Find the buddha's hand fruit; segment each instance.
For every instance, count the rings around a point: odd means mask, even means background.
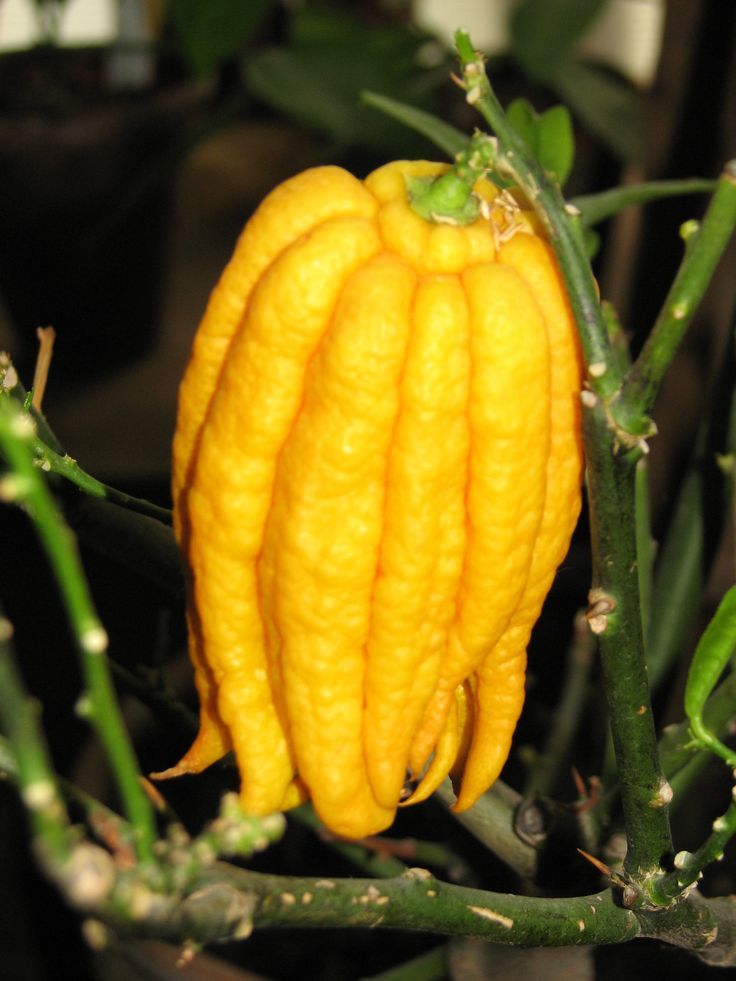
[[[309,797],[327,827],[346,838],[373,834],[391,825],[398,803],[426,798],[450,771],[461,780],[457,809],[467,809],[499,775],[522,706],[528,637],[571,537],[581,503],[580,362],[574,326],[553,253],[514,199],[483,180],[474,189],[483,200],[477,219],[463,226],[425,219],[412,210],[406,187],[448,170],[440,164],[397,162],[375,171],[363,183],[334,166],[309,170],[275,188],[250,220],[211,298],[180,391],[173,474],[175,528],[190,571],[189,642],[201,704],[201,732],[185,757],[162,777],[198,772],[234,748],[240,772],[243,809],[259,815],[287,808]]]

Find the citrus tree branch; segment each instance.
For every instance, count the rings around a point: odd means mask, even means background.
[[[25,691],[16,667],[12,645],[12,627],[0,609],[0,725],[8,738],[8,748],[12,756],[8,769],[12,770],[30,819],[34,835],[50,860],[62,863],[68,856],[71,838],[69,822],[57,785],[40,722],[40,707]]]
[[[171,511],[140,498],[128,494],[102,482],[90,475],[80,467],[76,460],[67,454],[59,454],[44,443],[38,436],[32,440],[32,448],[39,467],[46,472],[53,473],[63,478],[73,484],[84,493],[98,499],[106,500],[117,505],[155,519],[167,525],[171,525],[172,521]]]
[[[571,898],[542,898],[494,893],[441,882],[424,869],[410,868],[399,876],[383,880],[295,877],[257,873],[220,862],[190,866],[180,854],[168,874],[168,889],[163,893],[155,880],[141,876],[139,870],[119,871],[99,892],[93,905],[76,903],[81,912],[101,920],[122,937],[154,936],[175,942],[210,943],[244,939],[253,929],[354,927],[409,930],[443,936],[472,936],[503,944],[528,947],[609,944],[645,937],[674,941],[711,961],[723,964],[735,962],[736,903],[730,900],[703,901],[696,893],[679,903],[658,909],[629,910],[623,907],[612,890]]]
[[[634,877],[646,875],[659,868],[672,850],[668,816],[668,806],[671,793],[660,766],[644,651],[639,601],[636,536],[633,517],[635,508],[635,467],[623,453],[614,453],[606,415],[601,403],[585,408],[584,422],[594,576],[589,619],[599,641],[628,845],[625,870]]]
[[[31,517],[56,579],[67,613],[87,690],[80,701],[81,712],[90,717],[112,765],[125,810],[137,833],[139,859],[149,861],[152,857],[152,846],[156,833],[152,809],[139,781],[137,763],[117,704],[106,657],[107,637],[94,608],[74,541],[38,469],[34,466],[32,453],[35,425],[31,417],[21,411],[12,399],[0,397],[0,449],[10,469],[0,483],[0,498],[25,506]]]
[[[607,407],[622,382],[620,360],[614,355],[580,231],[573,222],[558,188],[547,176],[509,124],[485,74],[482,58],[475,52],[466,32],[457,32],[456,39],[467,97],[492,128],[498,141],[497,167],[512,177],[529,200],[547,230],[565,280],[586,363],[588,391],[583,393],[584,436],[593,554],[593,585],[588,619],[599,640],[617,760],[628,847],[625,872],[634,879],[654,873],[672,850],[667,808],[670,794],[658,761],[657,742],[647,678],[640,609],[635,518],[635,463],[643,441],[615,426]]]
[[[37,465],[46,472],[55,474],[75,485],[86,494],[99,499],[107,500],[122,507],[153,518],[167,525],[172,523],[171,511],[116,489],[98,480],[83,470],[75,460],[66,453],[40,410],[34,406],[7,354],[0,352],[0,390],[20,406],[33,419],[35,430],[31,443]]]
[[[538,869],[538,855],[536,849],[517,834],[514,824],[515,811],[522,802],[522,796],[499,780],[469,809],[459,814],[451,812],[453,817],[490,851],[503,861],[521,877],[530,881],[535,879]],[[446,779],[434,794],[446,807],[451,808],[456,799],[450,780]]]
[[[645,434],[650,430],[649,417],[663,378],[679,346],[736,226],[736,160],[727,163],[700,226],[689,233],[686,225],[686,250],[684,258],[654,326],[612,406],[617,423],[629,432]]]
[[[701,879],[703,870],[712,863],[722,859],[726,845],[736,833],[736,801],[732,800],[724,814],[713,823],[712,832],[701,846],[694,853],[680,852],[674,858],[675,870],[649,883],[648,892],[650,899],[658,905],[665,905],[682,896]]]
[[[456,33],[456,45],[462,67],[467,100],[482,116],[496,135],[499,150],[494,165],[502,176],[510,177],[525,194],[544,226],[557,256],[580,334],[590,387],[602,400],[611,397],[618,388],[621,380],[608,336],[595,282],[587,255],[580,226],[572,220],[577,211],[568,209],[558,186],[550,180],[506,118],[505,114],[486,76],[483,59],[474,49],[468,35],[462,31]]]

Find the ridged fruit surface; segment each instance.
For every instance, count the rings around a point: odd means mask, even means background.
[[[265,815],[310,798],[324,823],[339,836],[361,837],[389,827],[399,804],[425,799],[450,772],[460,783],[457,809],[469,808],[500,774],[523,702],[526,646],[579,513],[582,460],[579,405],[581,370],[574,326],[553,253],[514,198],[482,180],[475,191],[486,200],[480,218],[466,226],[427,222],[411,210],[404,178],[438,176],[446,165],[396,161],[360,181],[335,166],[309,170],[276,187],[249,221],[207,307],[181,387],[173,455],[174,526],[189,568],[189,644],[200,700],[200,733],[181,763],[159,776],[198,772],[234,748],[245,811]]]

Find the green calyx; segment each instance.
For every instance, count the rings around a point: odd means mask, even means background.
[[[480,202],[477,195],[473,194],[472,187],[461,179],[452,170],[436,178],[406,177],[407,190],[411,208],[424,219],[431,222],[458,225],[468,225],[476,220],[480,212]]]
[[[407,193],[412,210],[427,221],[462,226],[471,224],[478,218],[481,208],[481,198],[472,191],[475,183],[492,169],[492,162],[496,154],[496,141],[486,134],[476,133],[470,142],[467,150],[458,155],[452,169],[435,178],[406,177]]]

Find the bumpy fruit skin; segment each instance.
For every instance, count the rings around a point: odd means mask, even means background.
[[[190,570],[189,635],[201,708],[200,733],[184,759],[161,777],[199,772],[233,747],[240,771],[242,806],[256,815],[288,808],[309,797],[327,827],[346,838],[376,833],[391,824],[398,805],[425,799],[448,774],[461,778],[457,810],[466,809],[495,781],[505,761],[523,700],[527,642],[579,514],[582,463],[579,406],[581,367],[574,325],[552,252],[512,197],[481,181],[475,189],[487,202],[478,221],[463,227],[427,222],[411,211],[404,178],[440,175],[445,165],[396,161],[360,181],[334,166],[308,170],[274,189],[249,221],[207,307],[181,387],[173,456],[174,526]],[[406,801],[407,775],[416,787]]]

